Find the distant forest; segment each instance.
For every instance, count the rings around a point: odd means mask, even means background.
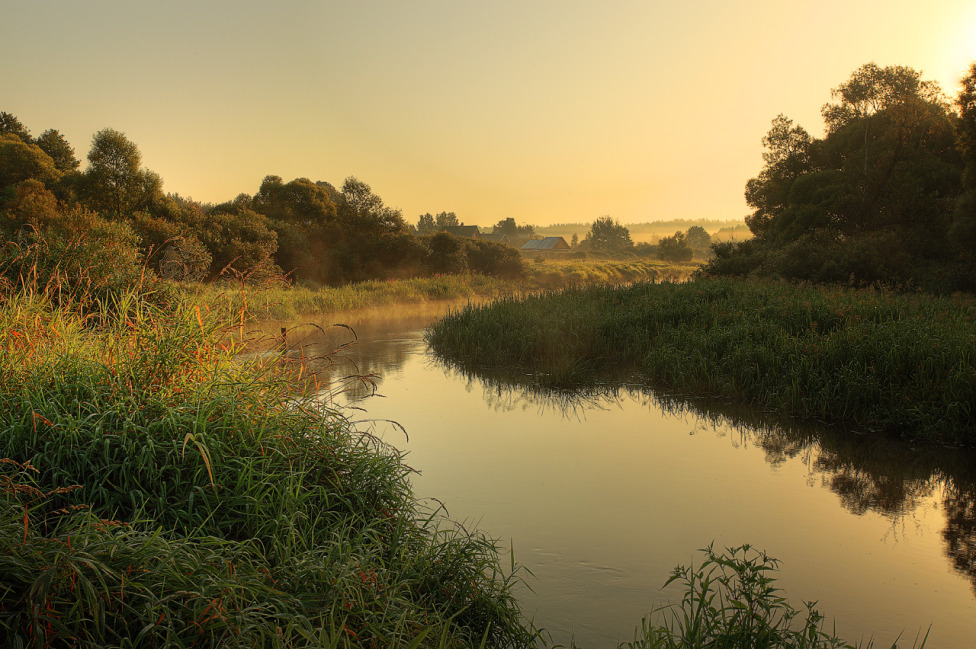
[[[672,219],[666,220],[626,224],[632,240],[636,243],[640,242],[653,243],[678,231],[686,231],[690,228],[697,226],[704,229],[711,235],[712,241],[743,240],[751,237],[752,233],[743,220],[691,219]],[[582,238],[588,233],[592,225],[591,223],[557,223],[546,226],[535,226],[535,232],[544,236],[563,236],[568,240],[575,234]]]

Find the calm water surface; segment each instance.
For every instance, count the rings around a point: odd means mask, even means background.
[[[928,648],[976,647],[976,493],[972,479],[973,457],[957,452],[919,452],[901,445],[748,419],[727,408],[698,404],[677,405],[627,386],[573,399],[556,399],[459,373],[438,362],[426,349],[422,332],[445,308],[433,307],[423,312],[333,316],[318,322],[327,333],[308,326],[291,328],[287,341],[313,355],[351,340],[347,330],[327,326],[340,321],[355,328],[359,340],[341,353],[359,373],[374,374],[375,389],[365,384],[334,396],[336,404],[358,406],[350,417],[409,454],[406,462],[420,473],[413,480],[417,495],[441,500],[452,518],[482,529],[514,550],[515,560],[532,572],[522,596],[525,610],[561,644],[574,637],[581,647],[610,647],[630,638],[643,615],[681,593],[660,588],[675,565],[701,561],[698,548],[750,543],[782,561],[779,582],[796,606],[812,599],[848,642],[874,636],[877,646],[887,648],[901,630],[908,639],[932,625]],[[354,368],[349,363],[332,370],[336,378]],[[394,420],[405,428],[408,436],[384,420]]]

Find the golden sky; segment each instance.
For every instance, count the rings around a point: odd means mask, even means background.
[[[940,82],[951,97],[976,54],[976,3],[971,0],[705,0],[684,2],[640,0],[363,0],[286,2],[4,0],[0,22],[0,110],[15,114],[36,136],[49,127],[61,130],[83,161],[95,132],[107,126],[122,131],[141,148],[144,165],[162,175],[165,190],[212,203],[256,191],[265,174],[340,182],[356,175],[412,223],[423,212],[455,211],[466,224],[490,225],[511,216],[521,223],[586,222],[607,214],[624,223],[681,218],[737,219],[747,214],[743,185],[761,169],[761,139],[778,113],[786,114],[816,135],[823,134],[819,110],[836,87],[862,64],[907,65]]]

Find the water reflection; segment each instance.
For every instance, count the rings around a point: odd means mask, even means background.
[[[735,541],[772,542],[787,565],[809,570],[811,588],[797,592],[836,599],[832,612],[849,610],[856,619],[877,614],[859,603],[874,598],[879,611],[891,610],[909,600],[925,625],[946,611],[975,610],[967,591],[976,592],[976,500],[973,454],[955,450],[914,448],[902,442],[806,424],[734,404],[651,391],[639,376],[603,376],[596,384],[569,391],[543,389],[532,375],[512,376],[481,369],[466,373],[427,354],[422,330],[444,311],[435,312],[331,316],[312,325],[300,321],[267,326],[269,339],[286,327],[286,352],[305,381],[312,377],[340,404],[364,408],[367,417],[403,419],[410,432],[410,462],[425,472],[424,492],[450,499],[451,513],[479,517],[493,508],[495,531],[525,544],[519,558],[530,557],[533,572],[544,576],[545,606],[565,617],[548,623],[559,629],[582,629],[595,593],[615,608],[635,607],[612,628],[625,629],[655,604],[645,599],[662,581],[678,548],[687,552],[723,534]],[[689,444],[662,436],[660,410],[670,414],[672,434],[690,433]],[[854,513],[876,537],[856,539],[844,511]],[[795,478],[822,489],[815,500],[788,486]],[[967,613],[952,634],[969,638],[974,617]],[[615,612],[599,608],[589,626],[606,625]],[[759,457],[786,481],[756,474]],[[897,620],[867,627],[871,632],[899,628]],[[941,581],[951,570],[965,576],[969,584],[956,579]],[[952,624],[942,617],[936,628],[947,634]],[[925,601],[919,602],[918,582],[925,582]],[[725,454],[723,445],[752,452]],[[603,573],[612,568],[626,576],[609,578]],[[833,560],[829,582],[820,580]],[[677,534],[656,534],[658,528],[677,530]],[[689,492],[704,483],[703,494]],[[405,439],[395,430],[395,444]],[[383,401],[362,402],[371,395]],[[743,525],[728,522],[748,518]]]
[[[557,412],[568,418],[583,418],[587,410],[611,408],[625,398],[639,402],[645,407],[664,411],[676,416],[690,416],[696,419],[695,430],[709,430],[718,435],[731,435],[734,446],[750,445],[764,450],[766,463],[775,466],[798,457],[808,469],[810,481],[818,481],[838,496],[842,506],[856,516],[875,511],[889,518],[894,526],[907,522],[919,508],[939,494],[947,525],[942,534],[946,553],[954,569],[969,580],[976,595],[976,455],[971,449],[917,448],[898,438],[860,434],[824,425],[817,426],[732,403],[653,391],[630,376],[617,381],[605,376],[600,383],[571,390],[546,388],[532,375],[511,376],[497,370],[472,371],[438,359],[443,369],[472,386],[481,385],[486,403],[503,410],[535,408],[542,414]]]

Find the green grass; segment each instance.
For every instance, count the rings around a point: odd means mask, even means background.
[[[620,649],[851,649],[856,646],[847,643],[825,629],[825,617],[815,607],[815,602],[806,602],[802,609],[795,608],[776,584],[775,573],[780,562],[748,544],[718,552],[710,546],[702,551],[705,557],[699,566],[677,566],[665,585],[677,582],[684,587],[681,601],[664,607],[644,619],[635,632],[634,641],[620,644]],[[913,641],[913,647],[925,647],[928,632]]]
[[[457,366],[471,372],[531,373],[535,382],[544,387],[570,387],[615,378],[638,378],[651,386],[691,394],[726,398],[791,415],[844,425],[864,431],[885,431],[945,444],[976,445],[976,306],[968,299],[727,280],[699,280],[690,283],[579,288],[533,296],[505,298],[485,306],[470,306],[438,322],[427,335],[431,348]]]
[[[511,590],[519,580],[515,564],[503,566],[493,540],[454,524],[413,497],[401,453],[354,429],[341,414],[298,392],[279,363],[241,363],[219,317],[186,303],[157,308],[132,295],[123,295],[88,318],[30,292],[7,295],[0,302],[0,508],[0,643],[10,647],[89,646],[289,646],[529,646],[538,634],[521,615]]]

